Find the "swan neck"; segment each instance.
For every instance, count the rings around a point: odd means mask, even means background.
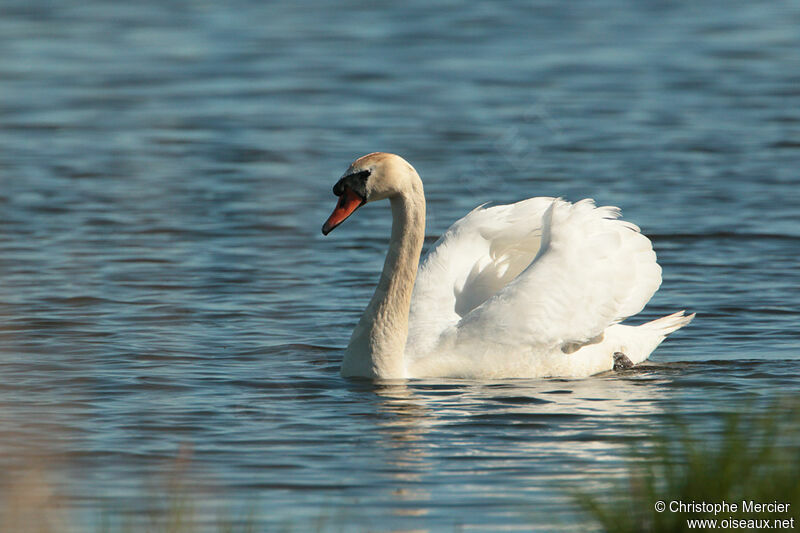
[[[424,239],[425,223],[425,202],[421,180],[416,176],[416,183],[405,192],[390,198],[393,222],[389,247],[379,282],[371,300],[352,336],[341,371],[345,375],[384,378],[404,378],[406,374],[404,353],[408,330],[409,309],[421,251]]]

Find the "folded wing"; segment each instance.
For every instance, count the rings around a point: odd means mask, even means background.
[[[530,265],[539,250],[542,234],[543,216],[555,199],[547,197],[538,197],[507,205],[477,208],[452,225],[432,247],[421,263],[414,288],[409,319],[409,333],[406,352],[410,357],[428,355],[438,343],[443,332],[455,326],[472,311],[504,288]]]
[[[495,350],[502,345],[529,346],[537,350],[551,350],[559,347],[566,352],[600,337],[607,327],[639,312],[660,286],[661,271],[651,244],[635,225],[619,220],[619,209],[612,207],[596,207],[590,199],[573,204],[560,200],[550,202],[543,216],[541,244],[535,258],[523,271],[443,334],[455,346],[492,345]]]

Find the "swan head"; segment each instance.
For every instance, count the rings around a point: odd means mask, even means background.
[[[391,153],[376,152],[361,157],[355,160],[333,187],[333,192],[339,199],[333,212],[322,227],[322,233],[326,235],[343,222],[359,208],[366,203],[394,197],[402,193],[415,183],[412,177],[418,182],[419,178],[413,167],[401,157]]]

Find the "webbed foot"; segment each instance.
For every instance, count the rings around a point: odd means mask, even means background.
[[[631,360],[627,356],[627,355],[621,352],[615,352],[613,355],[614,362],[613,369],[615,371],[620,371],[632,368],[634,366]]]

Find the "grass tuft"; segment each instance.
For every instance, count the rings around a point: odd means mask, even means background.
[[[672,423],[652,437],[631,447],[631,459],[626,477],[605,496],[581,493],[575,496],[578,505],[593,518],[603,531],[610,533],[683,531],[689,529],[688,520],[717,520],[717,528],[752,529],[764,524],[761,520],[768,520],[771,527],[775,527],[775,520],[780,521],[785,528],[800,527],[797,518],[800,514],[800,405],[796,403],[775,402],[766,409],[757,410],[751,405],[746,411],[725,415],[718,429],[692,427],[688,414],[672,417]],[[742,502],[790,504],[787,510],[748,510]],[[701,504],[721,504],[726,501],[728,508],[702,509]],[[657,502],[663,502],[666,507],[664,511],[655,510]],[[676,501],[689,506],[681,509]]]

